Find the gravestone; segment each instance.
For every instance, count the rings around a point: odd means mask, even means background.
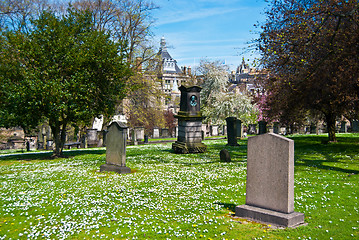
[[[164,128],[162,129],[161,130],[161,136],[162,138],[166,138],[170,137],[169,130],[170,129]]]
[[[237,119],[236,124],[237,125],[236,128],[237,132],[237,136],[236,136],[237,138],[241,138],[243,137],[243,133],[242,122],[241,120]]]
[[[341,124],[340,131],[338,132],[342,133],[346,133],[347,132],[347,128],[346,121],[342,121]]]
[[[304,223],[304,213],[294,212],[294,141],[279,135],[272,133],[268,133],[257,136],[248,138],[247,172],[246,195],[246,205],[236,206],[236,216],[251,219],[260,222],[268,223],[279,226],[290,227],[294,227]]]
[[[279,123],[278,122],[274,122],[273,125],[273,133],[278,134],[279,134]]]
[[[159,128],[154,128],[153,131],[153,138],[159,138],[160,137]]]
[[[316,134],[317,132],[317,126],[315,124],[311,124],[310,127],[310,134]]]
[[[135,127],[134,129],[137,141],[141,141],[144,140],[144,127]]]
[[[237,142],[237,118],[235,117],[228,117],[226,118],[227,126],[227,145],[230,146],[239,146],[239,144]]]
[[[267,123],[264,121],[260,121],[258,122],[259,128],[259,133],[257,134],[261,134],[259,135],[267,133]]]
[[[131,129],[130,133],[131,131],[131,144],[134,145],[138,145],[137,137],[135,129]]]
[[[214,136],[218,136],[219,134],[219,130],[218,132],[219,126],[217,125],[212,125],[211,128],[211,135]]]
[[[257,134],[256,124],[249,124],[248,127],[248,134],[253,134],[251,135],[256,134]]]
[[[106,164],[100,165],[100,171],[112,171],[123,174],[124,173],[130,173],[131,169],[126,166],[126,153],[127,131],[127,126],[122,122],[113,121],[108,127],[108,131],[106,135]]]
[[[87,129],[87,146],[90,147],[97,147],[98,141],[97,133],[97,129]]]
[[[180,110],[176,116],[175,116],[178,120],[178,134],[177,141],[172,144],[172,149],[177,153],[202,153],[206,151],[207,147],[206,145],[202,143],[202,119],[204,118],[200,110],[200,95],[201,87],[197,86],[186,87],[182,85],[179,89],[181,92],[180,106]]]
[[[220,158],[221,162],[231,162],[231,157],[228,151],[229,150],[223,149],[220,151]]]
[[[351,122],[351,126],[352,132],[359,132],[359,120],[352,120]]]

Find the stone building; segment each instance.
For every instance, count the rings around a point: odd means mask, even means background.
[[[191,67],[187,67],[185,66],[181,68],[178,67],[177,62],[170,54],[167,50],[166,42],[164,37],[162,37],[160,43],[160,48],[158,54],[160,61],[158,79],[160,83],[160,87],[165,96],[163,102],[165,110],[171,110],[175,113],[177,113],[179,109],[179,104],[180,92],[178,89],[182,84],[191,82],[192,76]]]
[[[257,69],[249,67],[249,63],[248,65],[243,58],[241,65],[238,66],[235,72],[234,71],[230,74],[229,78],[229,82],[232,84],[230,90],[231,91],[241,92],[245,92],[251,94],[256,94],[260,89],[255,85],[256,78],[260,73]]]

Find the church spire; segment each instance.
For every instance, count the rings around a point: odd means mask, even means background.
[[[163,51],[167,51],[165,38],[163,36],[161,39],[160,46],[160,50]]]

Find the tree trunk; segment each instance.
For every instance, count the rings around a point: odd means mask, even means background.
[[[336,117],[335,114],[329,113],[330,114],[325,114],[325,115],[327,126],[329,142],[336,142],[336,134],[335,136],[336,130],[336,125],[335,127],[336,120],[335,122]]]
[[[61,127],[60,123],[56,123],[53,125],[50,124],[52,130],[55,147],[53,151],[53,155],[54,157],[58,157],[62,156],[64,144],[65,144],[66,136],[66,123],[63,123]]]

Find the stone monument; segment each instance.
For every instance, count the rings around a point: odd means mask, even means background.
[[[268,133],[248,138],[247,174],[246,191],[246,205],[236,206],[235,215],[241,217],[251,219],[260,222],[269,223],[277,226],[290,227],[294,227],[304,223],[304,213],[294,212],[294,141],[273,133]]]
[[[226,118],[227,128],[227,145],[230,146],[239,146],[239,144],[237,142],[237,118],[235,117],[228,117]]]
[[[122,122],[114,121],[108,127],[108,132],[106,135],[106,164],[100,165],[100,171],[112,171],[123,174],[124,173],[130,173],[131,169],[126,166],[126,152],[127,132],[127,128],[126,124]]]
[[[206,145],[202,143],[202,119],[204,118],[200,110],[200,95],[201,87],[197,86],[186,87],[182,85],[179,89],[181,92],[180,106],[180,110],[176,116],[175,116],[178,120],[178,134],[177,141],[172,144],[172,149],[177,153],[202,153],[206,151],[207,147]]]

